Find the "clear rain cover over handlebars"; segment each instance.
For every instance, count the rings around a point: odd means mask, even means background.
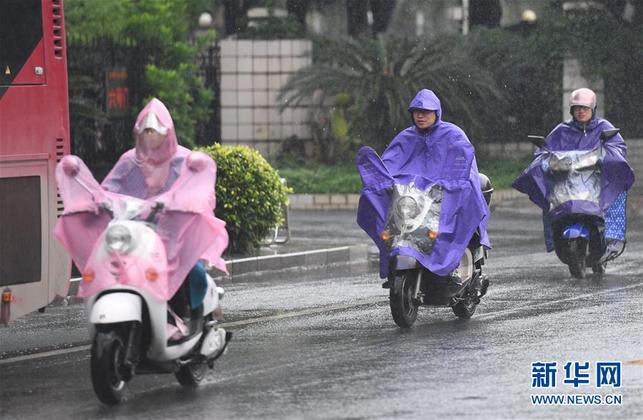
[[[547,178],[550,184],[549,194],[547,198],[550,204],[550,211],[569,201],[580,200],[594,203],[598,207],[600,203],[601,187],[601,172],[600,163],[602,156],[602,148],[596,148],[592,150],[556,151],[551,153],[548,159],[548,167]]]
[[[389,249],[400,247],[409,247],[417,249],[420,253],[429,254],[436,239],[429,236],[429,232],[439,232],[440,215],[443,191],[440,185],[435,184],[423,191],[417,188],[413,182],[407,185],[395,184],[392,194],[391,205],[389,210],[385,229],[390,233],[390,239],[386,242]]]

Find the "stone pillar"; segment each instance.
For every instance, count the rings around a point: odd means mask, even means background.
[[[226,39],[221,42],[221,143],[231,145],[246,145],[257,149],[264,157],[273,158],[278,155],[283,141],[293,136],[303,141],[307,140],[311,137],[307,102],[298,107],[288,107],[280,114],[277,98],[281,89],[294,72],[312,63],[312,43],[308,40],[246,40]]]

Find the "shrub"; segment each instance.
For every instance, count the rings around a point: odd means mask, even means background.
[[[217,165],[216,206],[216,216],[227,223],[226,227],[230,238],[228,253],[254,253],[274,225],[281,221],[283,207],[287,202],[288,189],[282,184],[278,173],[256,150],[243,146],[225,146],[216,144],[211,146],[199,149],[212,157]]]

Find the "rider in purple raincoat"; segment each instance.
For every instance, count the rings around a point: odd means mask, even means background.
[[[491,248],[486,228],[489,217],[489,210],[480,188],[480,179],[472,145],[463,131],[458,126],[442,120],[442,112],[439,98],[429,89],[421,89],[411,102],[408,109],[415,123],[398,134],[384,152],[380,160],[371,148],[365,147],[359,151],[356,160],[364,184],[358,210],[357,222],[376,243],[380,251],[380,277],[387,278],[389,258],[398,254],[412,256],[423,266],[439,276],[447,276],[458,266],[461,258],[475,231],[479,229],[481,245]],[[408,184],[412,182],[422,190],[436,183],[443,187],[444,195],[440,215],[440,229],[431,253],[425,254],[412,247],[398,247],[389,251],[380,236],[385,224],[391,201],[390,188],[395,184]]]
[[[609,121],[596,117],[597,102],[595,93],[586,87],[572,91],[570,99],[570,113],[573,118],[556,126],[546,138],[546,150],[537,151],[535,161],[513,182],[513,187],[529,196],[532,201],[543,209],[543,219],[546,248],[549,253],[554,250],[551,222],[566,214],[579,213],[604,217],[605,223],[604,237],[606,241],[606,249],[603,259],[615,254],[620,250],[625,239],[626,226],[625,222],[626,192],[634,182],[634,174],[626,159],[627,155],[627,147],[621,135],[617,134],[602,143],[603,148],[602,167],[600,178],[600,198],[598,204],[584,200],[571,200],[553,209],[548,200],[549,186],[547,179],[549,151],[593,150],[601,144],[601,132],[615,128]]]

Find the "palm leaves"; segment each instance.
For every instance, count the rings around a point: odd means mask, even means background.
[[[423,40],[402,38],[391,36],[381,36],[376,39],[324,38],[316,40],[314,63],[294,74],[282,90],[280,99],[288,106],[296,106],[309,99],[322,104],[329,104],[335,95],[349,93],[354,101],[349,113],[352,135],[360,140],[360,144],[368,144],[382,150],[397,132],[410,125],[410,117],[407,111],[407,105],[418,90],[425,87],[434,90],[441,99],[446,120],[457,122],[468,132],[479,132],[482,127],[491,102],[499,99],[491,77],[480,69],[468,56],[464,45],[458,37],[445,37]]]

